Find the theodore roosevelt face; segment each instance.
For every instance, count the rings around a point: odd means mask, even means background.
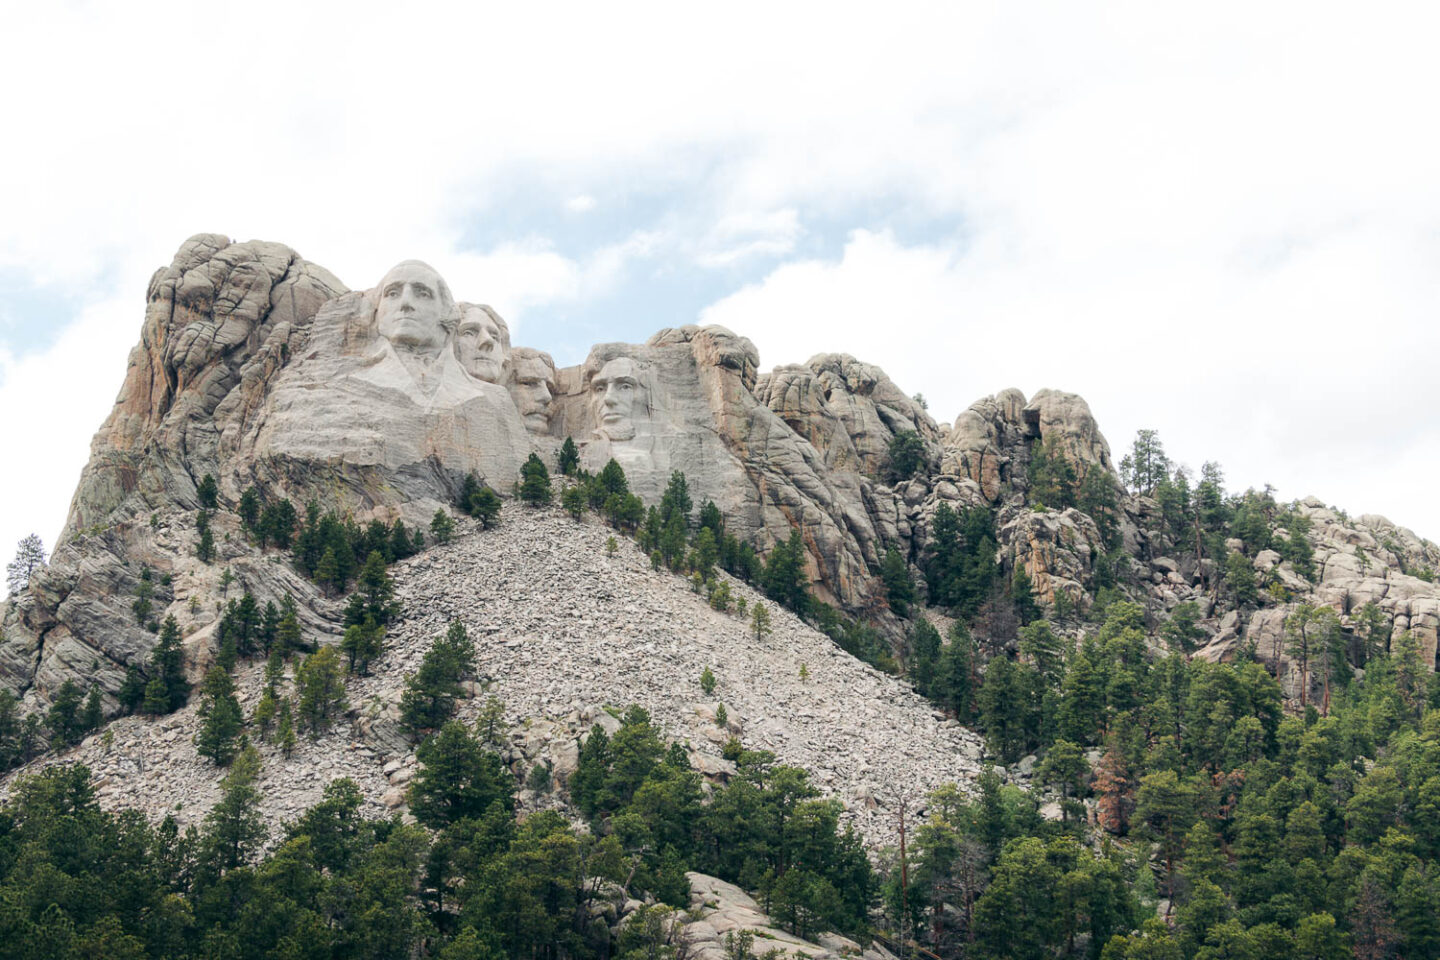
[[[547,355],[521,348],[513,353],[514,372],[514,383],[512,389],[519,411],[527,429],[537,433],[544,433],[548,431],[551,414],[550,409],[554,393],[555,370]]]
[[[443,347],[446,335],[443,322],[453,306],[444,282],[433,268],[418,261],[405,261],[390,270],[380,284],[376,315],[379,333],[398,349],[415,353],[434,355]]]
[[[590,387],[591,404],[600,433],[612,441],[631,440],[636,434],[635,416],[646,409],[644,393],[638,365],[631,359],[622,357],[607,362],[592,379]]]

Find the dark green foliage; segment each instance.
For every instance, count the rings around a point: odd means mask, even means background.
[[[575,475],[579,468],[579,453],[573,438],[567,436],[557,455],[557,468],[562,475],[568,477]]]
[[[237,513],[246,529],[253,532],[257,526],[263,502],[260,493],[256,487],[252,486],[243,491],[237,509]]]
[[[373,551],[369,555],[357,579],[357,596],[363,601],[360,620],[351,620],[347,609],[347,626],[368,619],[381,626],[389,625],[399,614],[399,605],[394,600],[394,581],[387,573],[385,557],[378,551]]]
[[[212,511],[218,508],[218,486],[214,477],[207,473],[202,477],[197,486],[197,500],[202,511]]]
[[[574,520],[579,521],[583,516],[588,506],[585,488],[578,485],[570,485],[563,490],[561,496],[561,506],[571,515]]]
[[[1011,581],[1010,597],[1014,607],[1015,616],[1020,623],[1027,624],[1038,618],[1040,611],[1033,594],[1033,583],[1024,565],[1017,563]]]
[[[148,675],[149,679],[142,700],[144,712],[153,715],[174,712],[188,701],[190,688],[185,676],[183,651],[178,623],[173,616],[168,616],[160,628],[158,642],[151,654]]]
[[[1254,605],[1260,598],[1254,568],[1249,558],[1237,551],[1231,551],[1225,560],[1225,582],[1238,605]]]
[[[471,499],[469,509],[470,514],[480,521],[483,529],[489,529],[498,524],[502,506],[500,498],[496,492],[488,486],[482,486]]]
[[[923,439],[913,430],[897,432],[889,443],[884,473],[887,483],[895,484],[909,480],[927,466],[928,455]]]
[[[346,708],[346,691],[343,668],[335,648],[327,646],[321,648],[304,660],[296,670],[295,686],[298,701],[297,710],[298,719],[316,736],[328,727],[336,715]]]
[[[198,753],[220,766],[228,765],[236,755],[238,738],[243,728],[243,714],[235,692],[234,683],[228,672],[220,666],[214,666],[206,675],[200,689],[201,700],[198,712],[202,726],[194,738]]]
[[[442,545],[448,543],[454,534],[454,522],[447,511],[442,508],[436,511],[430,523],[431,535],[435,542]]]
[[[535,453],[531,453],[521,468],[518,497],[529,506],[536,507],[550,503],[553,495],[549,472],[544,463]]]
[[[57,690],[51,702],[51,706],[46,717],[46,723],[55,742],[61,745],[68,745],[78,741],[84,732],[81,709],[82,695],[78,686],[73,681],[66,679]]]
[[[153,600],[155,587],[149,567],[143,567],[134,592],[135,598],[132,603],[131,608],[137,623],[143,626],[149,622],[153,607]]]
[[[271,543],[281,549],[290,549],[295,534],[298,518],[295,508],[287,498],[266,505],[261,512],[256,530],[262,549]]]
[[[126,667],[125,678],[117,695],[117,699],[122,709],[127,712],[132,713],[139,709],[144,700],[146,683],[145,676],[133,664]]]
[[[981,507],[967,509],[958,514],[942,501],[936,512],[927,546],[928,556],[924,565],[931,604],[952,609],[965,618],[972,617],[991,594],[999,575],[992,515]]]
[[[1075,470],[1060,444],[1053,437],[1032,446],[1027,471],[1030,488],[1030,500],[1032,504],[1056,510],[1063,510],[1077,505],[1077,479]]]
[[[103,725],[104,720],[102,696],[99,687],[91,686],[81,711],[79,724],[82,733],[88,733],[98,729]],[[3,739],[3,722],[0,722],[0,739]]]
[[[197,524],[198,540],[196,548],[196,555],[203,563],[209,563],[213,561],[215,554],[215,547],[213,534],[210,523],[210,515],[202,510],[197,516]]]
[[[942,643],[939,632],[929,620],[922,617],[916,620],[910,632],[909,642],[910,650],[908,673],[917,690],[922,694],[928,696],[932,694]]]
[[[361,623],[348,626],[343,636],[340,646],[341,651],[346,654],[348,670],[363,676],[368,674],[369,665],[382,652],[386,629],[383,625],[377,624],[373,618],[367,615]]]
[[[508,813],[513,807],[514,778],[507,772],[498,754],[486,751],[462,723],[451,721],[443,725],[438,733],[420,745],[416,754],[421,767],[409,786],[409,802],[416,819],[435,830],[462,820],[480,818],[496,803]]]
[[[1198,641],[1206,635],[1197,625],[1201,618],[1199,606],[1191,600],[1176,605],[1170,612],[1170,618],[1161,630],[1161,635],[1172,648],[1182,653],[1192,652]]]
[[[401,723],[414,735],[439,727],[453,715],[456,701],[462,694],[461,683],[474,672],[474,644],[461,621],[453,621],[444,637],[437,638],[425,655],[418,671],[408,677],[401,699]]]
[[[915,600],[915,589],[908,565],[899,551],[892,546],[887,549],[881,568],[881,578],[886,588],[888,601],[891,608],[898,616],[905,617],[909,616],[909,606]]]
[[[764,590],[768,596],[803,616],[809,608],[809,578],[806,570],[807,552],[798,530],[792,529],[788,540],[775,545],[766,561],[762,581]]]

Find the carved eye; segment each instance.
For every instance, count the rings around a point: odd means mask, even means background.
[[[425,299],[431,299],[433,295],[429,288],[418,284],[413,287],[415,295],[420,298]]]

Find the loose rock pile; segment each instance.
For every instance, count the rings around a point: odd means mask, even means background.
[[[349,716],[319,740],[304,739],[288,761],[269,744],[260,744],[265,763],[260,783],[265,817],[277,825],[317,801],[326,782],[347,775],[360,784],[370,815],[403,809],[404,787],[416,769],[412,748],[397,726],[404,678],[417,669],[431,642],[459,618],[476,641],[478,670],[487,692],[461,703],[460,718],[473,723],[486,694],[502,699],[512,731],[508,757],[519,775],[545,761],[560,782],[574,769],[580,740],[596,722],[616,729],[615,713],[634,703],[646,708],[665,735],[688,745],[695,767],[720,779],[734,771],[721,755],[724,742],[737,734],[747,748],[773,750],[781,762],[805,767],[821,790],[845,803],[848,817],[873,845],[894,842],[898,799],[916,801],[942,782],[970,783],[980,770],[981,741],[953,721],[944,720],[901,680],[877,672],[745,585],[732,581],[733,594],[770,605],[773,633],[758,641],[739,614],[713,611],[678,575],[653,571],[647,558],[623,537],[615,556],[606,555],[610,529],[592,520],[577,524],[558,511],[534,511],[512,503],[498,529],[485,531],[462,519],[458,538],[393,567],[403,611],[369,677],[349,678]],[[195,823],[218,797],[222,771],[197,756],[192,741],[199,724],[193,704],[169,718],[122,718],[74,749],[33,763],[82,762],[93,767],[103,803]],[[247,713],[262,693],[262,665],[242,666],[237,685]],[[698,677],[708,665],[718,681],[713,696],[703,694]],[[530,807],[555,804],[556,798],[524,791],[521,802]],[[714,722],[720,702],[729,717],[725,729]]]

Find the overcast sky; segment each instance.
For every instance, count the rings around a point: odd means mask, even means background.
[[[1139,427],[1155,428],[1177,461],[1219,460],[1233,489],[1272,482],[1286,500],[1312,494],[1357,513],[1377,512],[1440,540],[1435,366],[1440,285],[1440,60],[1432,52],[1437,25],[1425,4],[883,4],[853,17],[843,4],[687,4],[483,5],[246,3],[240,4],[25,4],[8,11],[0,62],[4,139],[0,183],[0,553],[32,530],[53,545],[94,432],[111,407],[142,322],[147,279],[194,232],[285,242],[356,289],[373,285],[391,263],[414,256],[438,266],[459,298],[492,303],[510,320],[516,340],[576,363],[597,340],[643,340],[660,327],[718,321],[756,341],[765,368],[839,350],[880,365],[908,392],[924,392],[938,421],[1005,387],[1067,389],[1086,397],[1118,457]]]

